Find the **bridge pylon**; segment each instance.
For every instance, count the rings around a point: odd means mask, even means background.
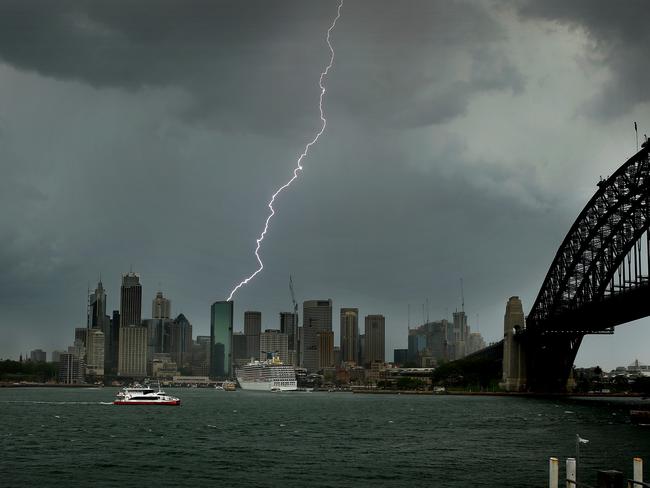
[[[525,319],[522,303],[518,296],[513,296],[507,301],[504,322],[503,361],[503,372],[502,381],[499,386],[509,392],[525,391],[527,387],[527,361],[524,344],[521,339],[521,335],[525,328]]]

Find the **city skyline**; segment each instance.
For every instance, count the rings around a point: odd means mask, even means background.
[[[504,309],[509,296],[518,295],[527,314],[562,239],[600,181],[636,151],[633,123],[638,121],[640,141],[649,128],[646,66],[641,62],[647,33],[640,25],[645,4],[633,1],[616,10],[604,2],[524,2],[499,5],[489,2],[415,2],[409,10],[390,2],[349,1],[332,39],[337,51],[325,99],[329,127],[306,161],[301,183],[277,200],[278,214],[262,250],[266,269],[235,297],[237,311],[256,310],[269,317],[292,309],[287,276],[293,274],[298,300],[329,296],[335,305],[386,316],[386,343],[403,348],[410,303],[412,326],[424,321],[421,306],[428,301],[431,319],[447,318],[461,306],[459,279],[464,278],[468,323],[489,342],[501,339]],[[271,192],[284,181],[304,143],[318,123],[317,78],[329,53],[323,36],[335,13],[337,2],[253,3],[251,9],[192,8],[180,3],[148,11],[138,2],[128,5],[7,3],[0,6],[0,162],[2,171],[0,265],[0,358],[46,346],[87,321],[87,304],[78,300],[101,272],[110,310],[115,310],[120,277],[111,270],[137,269],[146,279],[146,311],[153,291],[162,289],[203,335],[208,334],[211,302],[225,298],[233,284],[256,268],[252,252]],[[585,337],[575,364],[615,366],[636,357],[647,363],[650,319],[618,327],[613,337]]]

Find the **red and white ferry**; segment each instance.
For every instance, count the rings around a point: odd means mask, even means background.
[[[181,402],[179,398],[168,395],[164,392],[158,386],[157,390],[153,388],[149,387],[134,386],[125,388],[117,394],[117,399],[112,403],[115,405],[157,405],[180,406]]]

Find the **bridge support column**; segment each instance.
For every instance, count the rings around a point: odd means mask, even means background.
[[[500,387],[507,391],[522,391],[526,389],[527,381],[525,349],[524,346],[517,336],[518,332],[523,330],[525,326],[525,321],[522,303],[518,296],[513,296],[507,301],[504,323],[503,362],[503,375]]]

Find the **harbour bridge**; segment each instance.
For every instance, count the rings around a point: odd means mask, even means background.
[[[516,377],[515,389],[542,392],[558,392],[565,391],[575,358],[584,336],[588,334],[612,334],[616,326],[650,315],[650,143],[646,140],[641,149],[607,178],[598,182],[598,189],[579,215],[565,237],[554,258],[532,307],[524,323],[509,324],[507,316],[504,334],[504,341],[475,355],[493,356],[503,350],[504,384],[508,375]]]

